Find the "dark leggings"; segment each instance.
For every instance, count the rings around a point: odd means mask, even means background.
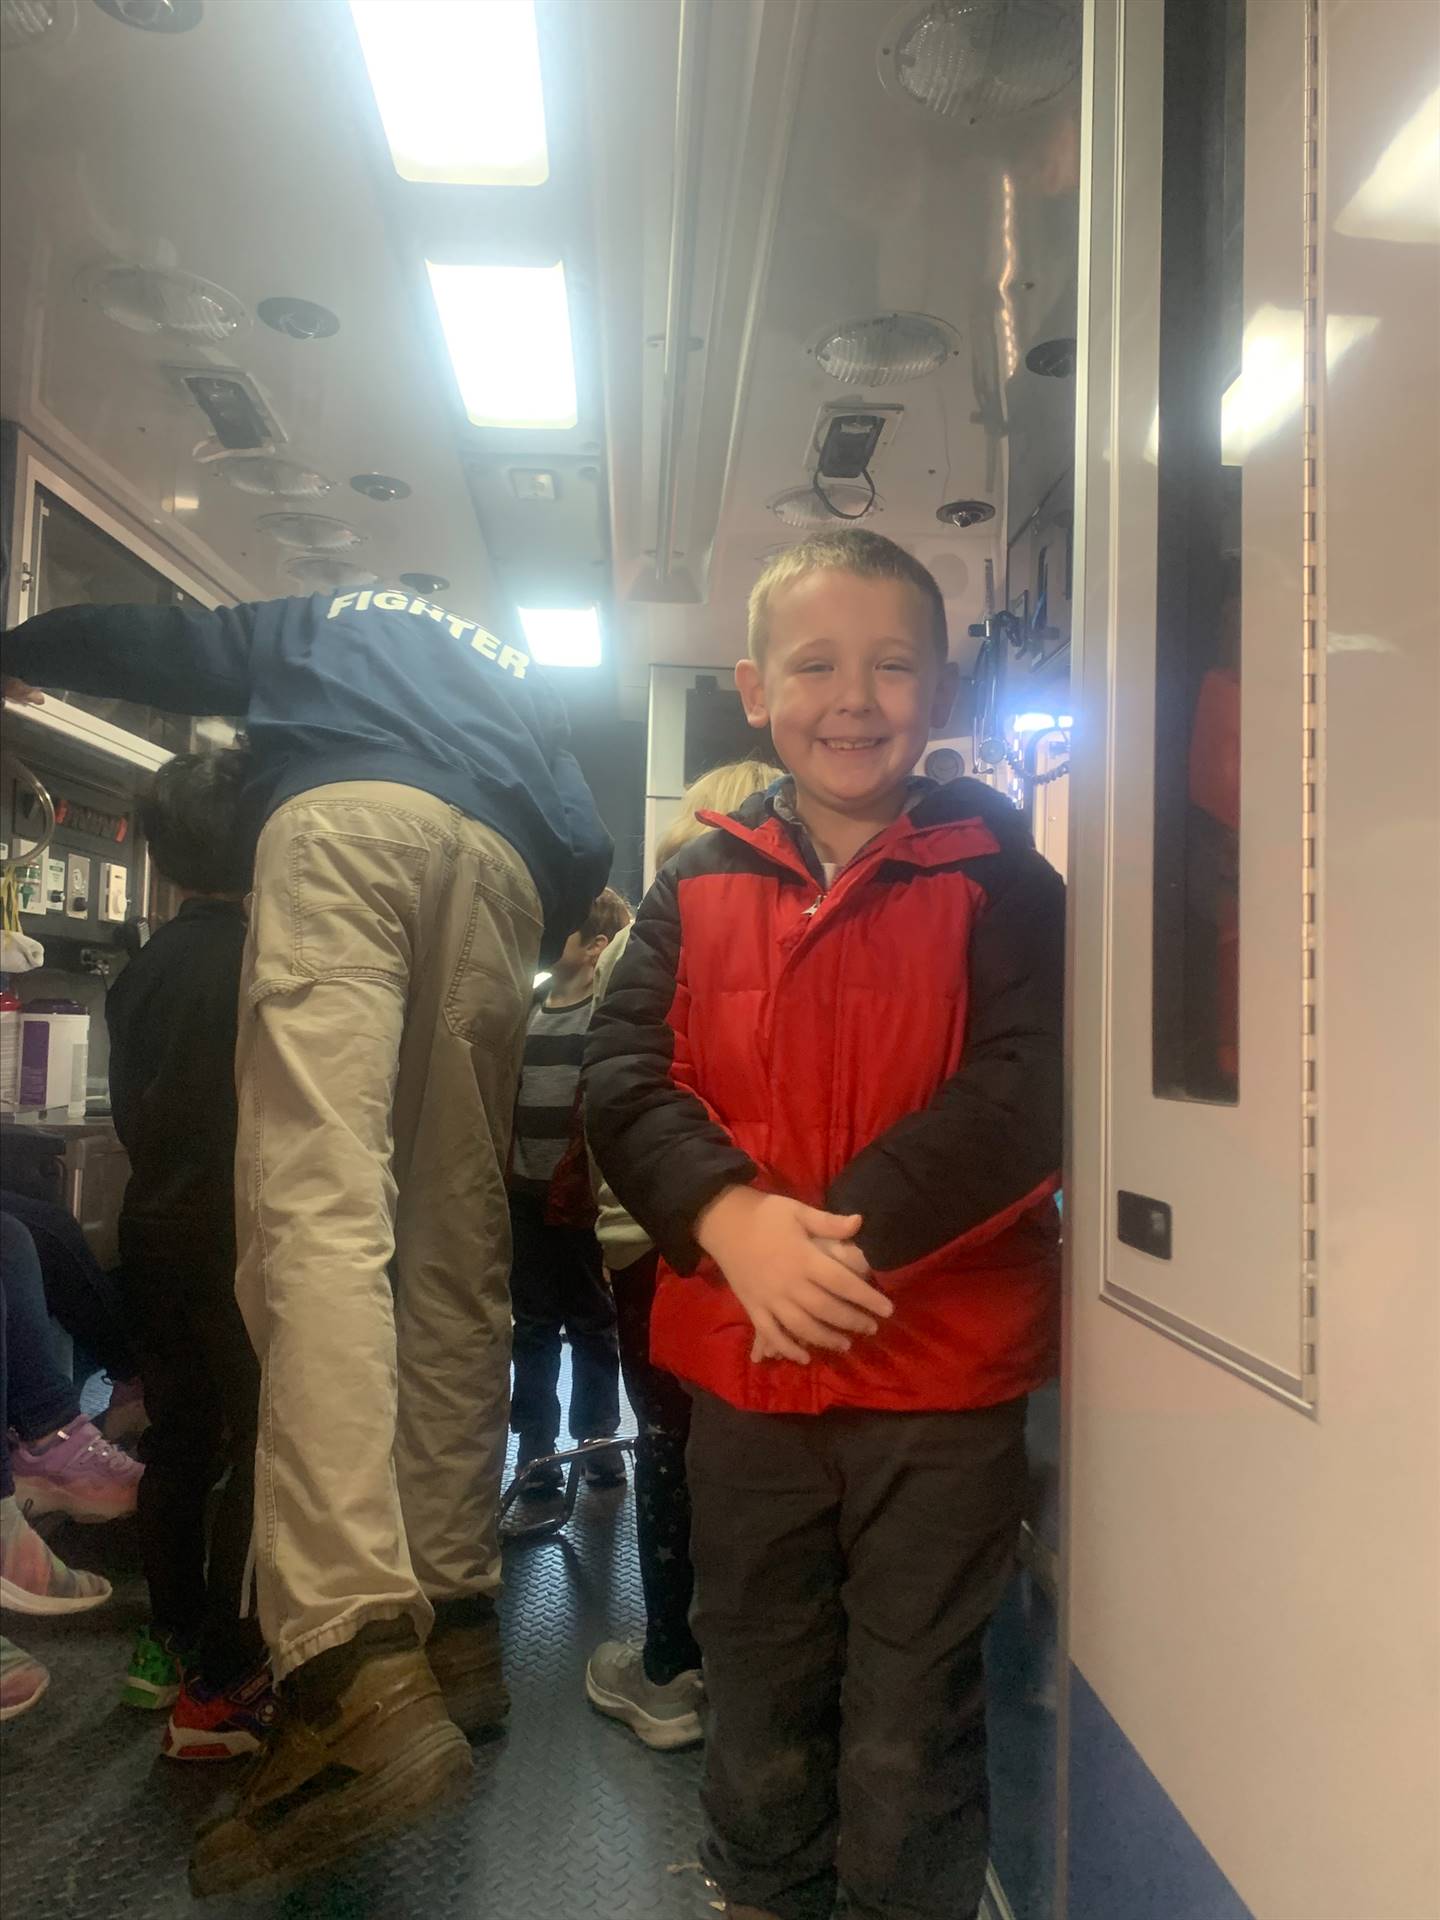
[[[75,1217],[59,1203],[33,1198],[6,1190],[0,1196],[0,1205],[26,1227],[38,1256],[49,1313],[75,1341],[78,1350],[105,1370],[113,1380],[130,1380],[139,1371],[116,1280],[100,1268]]]
[[[691,1398],[679,1380],[650,1361],[650,1318],[656,1288],[658,1256],[652,1253],[611,1275],[619,1325],[620,1359],[626,1390],[637,1418],[635,1477],[637,1542],[647,1618],[644,1663],[647,1678],[659,1686],[700,1665],[700,1652],[688,1623],[694,1581],[690,1555],[691,1504],[684,1455],[691,1425]]]
[[[222,1687],[257,1667],[264,1653],[257,1621],[242,1616],[244,1573],[251,1533],[260,1372],[234,1297],[234,1256],[230,1233],[152,1225],[122,1218],[120,1233],[126,1302],[140,1348],[141,1370],[150,1425],[139,1446],[146,1470],[138,1491],[137,1521],[154,1625],[174,1640],[207,1683]],[[210,1515],[207,1541],[207,1502],[222,1477],[224,1483]]]
[[[9,1211],[0,1213],[0,1497],[11,1497],[15,1490],[7,1435],[11,1426],[25,1443],[41,1438],[79,1416],[79,1407],[75,1387],[56,1361],[38,1255],[30,1233]]]

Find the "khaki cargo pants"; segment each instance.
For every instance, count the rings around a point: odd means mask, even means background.
[[[536,890],[519,856],[494,832],[417,789],[378,782],[337,784],[303,794],[274,813],[260,839],[243,983],[238,1054],[237,1297],[262,1366],[254,1545],[260,1621],[279,1676],[353,1635],[366,1620],[410,1615],[423,1639],[437,1599],[498,1589],[497,1512],[506,1444],[511,1330],[505,1165],[542,920]]]

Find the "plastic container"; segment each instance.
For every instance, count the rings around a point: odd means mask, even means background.
[[[89,1016],[78,1002],[64,998],[33,1001],[23,1007],[19,1083],[19,1104],[22,1109],[49,1113],[64,1109],[71,1119],[83,1119],[86,1113],[89,1035]]]
[[[13,1113],[18,1110],[19,1098],[22,1019],[21,1001],[10,985],[8,976],[0,974],[0,1113]]]

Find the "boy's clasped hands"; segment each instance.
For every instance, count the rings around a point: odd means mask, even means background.
[[[840,1216],[746,1186],[733,1186],[709,1203],[695,1225],[700,1248],[716,1263],[755,1327],[751,1361],[782,1359],[808,1365],[811,1348],[846,1353],[857,1335],[872,1335],[894,1310],[891,1301],[873,1286],[867,1262],[855,1240],[862,1223],[860,1215]]]

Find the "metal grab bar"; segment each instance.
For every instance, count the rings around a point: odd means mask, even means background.
[[[32,863],[47,849],[53,838],[56,826],[55,808],[47,789],[37,776],[19,759],[11,757],[8,763],[15,776],[30,786],[39,801],[45,823],[41,836],[22,853],[16,853],[13,841],[10,849],[0,863],[0,870],[7,871]]]

